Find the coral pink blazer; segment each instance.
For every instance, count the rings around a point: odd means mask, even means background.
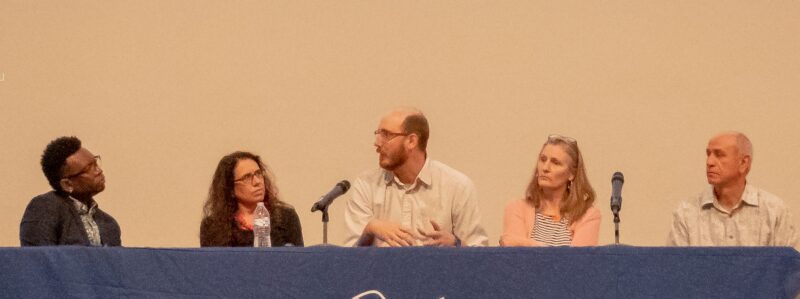
[[[500,241],[500,246],[541,246],[544,245],[530,238],[531,232],[533,228],[535,216],[535,207],[530,203],[524,199],[518,199],[511,202],[506,206],[504,215],[503,226],[503,231]],[[570,226],[570,230],[572,237],[571,246],[597,246],[601,216],[599,210],[592,206],[586,212],[577,222],[573,222]]]

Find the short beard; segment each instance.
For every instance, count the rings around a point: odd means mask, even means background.
[[[383,161],[380,162],[382,168],[389,171],[393,171],[403,165],[407,161],[408,157],[406,153],[402,151],[398,151],[395,155],[390,153],[386,155],[389,161],[384,165]]]

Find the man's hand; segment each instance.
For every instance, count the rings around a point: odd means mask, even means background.
[[[435,221],[431,220],[431,223],[433,227],[433,231],[427,232],[421,229],[418,229],[419,233],[425,237],[429,239],[423,242],[423,246],[436,246],[440,247],[445,246],[451,247],[456,245],[456,237],[451,233],[446,231],[442,231],[439,225]]]
[[[392,247],[413,246],[415,241],[418,237],[414,235],[413,231],[407,228],[401,226],[393,222],[373,219],[366,226],[362,235],[362,239],[366,236],[370,236],[383,242]]]

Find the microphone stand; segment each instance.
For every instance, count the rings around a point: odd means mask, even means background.
[[[321,197],[312,207],[311,211],[312,213],[318,210],[322,210],[323,234],[323,241],[322,246],[330,246],[327,239],[329,218],[328,209],[334,199],[339,196],[347,192],[350,187],[350,183],[346,180],[343,180],[336,185],[329,193]]]
[[[322,208],[316,209],[322,211],[323,234],[323,242],[320,246],[329,246],[327,239],[328,232],[328,228],[329,216],[328,209],[329,205],[327,205]],[[317,206],[314,207],[317,208]]]
[[[323,233],[323,245],[328,245],[327,237],[328,231],[328,226],[329,218],[328,209],[326,206],[326,208],[322,210]]]
[[[620,223],[619,212],[617,211],[613,211],[614,216],[615,230],[615,245],[619,245],[619,221]]]
[[[615,172],[612,177],[611,181],[612,185],[611,205],[610,207],[612,212],[614,216],[615,232],[615,245],[619,245],[619,221],[620,223],[619,213],[621,209],[622,202],[622,198],[621,191],[624,180],[624,175],[620,172]]]

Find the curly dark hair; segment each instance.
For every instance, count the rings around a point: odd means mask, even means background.
[[[44,174],[52,188],[58,192],[64,192],[59,182],[62,178],[67,158],[79,151],[82,146],[81,142],[76,136],[64,136],[51,141],[47,146],[44,151],[41,158],[41,166]]]
[[[209,192],[203,208],[203,223],[200,236],[201,244],[229,244],[234,237],[234,233],[237,229],[235,217],[238,210],[237,200],[234,196],[234,169],[239,161],[248,159],[256,162],[261,170],[265,172],[264,181],[266,192],[263,200],[271,216],[273,223],[278,222],[281,215],[275,212],[278,207],[285,206],[278,196],[278,192],[271,175],[259,156],[248,152],[237,151],[222,158],[219,162],[213,177]]]

